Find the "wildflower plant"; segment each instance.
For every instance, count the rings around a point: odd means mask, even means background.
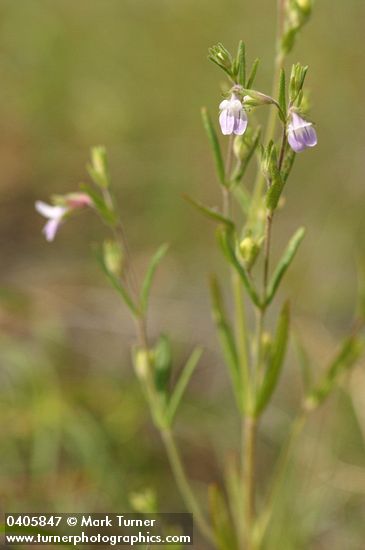
[[[185,197],[189,203],[215,225],[217,241],[229,274],[227,290],[214,275],[210,281],[212,314],[242,425],[239,462],[227,461],[224,491],[214,484],[209,490],[209,518],[190,485],[173,433],[174,420],[185,392],[203,351],[199,346],[190,355],[175,386],[171,389],[172,351],[169,338],[163,334],[154,342],[150,340],[147,321],[150,294],[155,272],[167,251],[167,243],[160,246],[150,261],[141,283],[135,272],[122,220],[112,190],[106,152],[103,147],[93,147],[88,171],[93,185],[83,184],[79,192],[55,198],[53,206],[37,201],[36,208],[48,221],[44,230],[47,240],[52,241],[62,223],[81,209],[93,209],[110,230],[110,237],[96,249],[96,256],[103,272],[128,309],[136,326],[137,342],[131,353],[134,367],[149,406],[154,424],[161,435],[177,485],[188,511],[193,513],[196,526],[212,547],[226,550],[262,548],[265,543],[275,501],[295,440],[309,415],[322,404],[346,372],[353,367],[362,352],[361,318],[357,319],[327,367],[315,382],[308,384],[270,483],[258,506],[256,439],[262,416],[268,410],[283,368],[290,335],[290,301],[285,301],[280,307],[275,329],[271,332],[267,313],[277,297],[279,289],[305,235],[305,230],[302,226],[295,230],[281,256],[273,262],[271,256],[273,220],[279,216],[284,191],[289,182],[296,155],[317,145],[317,131],[307,115],[304,86],[308,68],[296,62],[288,73],[285,67],[286,56],[293,48],[298,34],[311,15],[312,0],[285,0],[279,2],[277,44],[273,92],[269,94],[255,87],[259,61],[255,60],[248,71],[245,44],[241,41],[234,55],[220,43],[209,49],[209,58],[226,76],[229,88],[220,102],[217,125],[204,107],[202,118],[211,148],[222,197],[221,207],[207,205],[192,197]],[[256,109],[267,109],[268,120],[265,131],[255,121]],[[255,159],[258,167],[253,186],[246,181],[247,168]],[[231,312],[224,303],[227,292],[231,292],[234,306]],[[249,326],[247,313],[249,308],[254,312],[255,327]],[[225,156],[222,151],[223,145],[228,150]]]

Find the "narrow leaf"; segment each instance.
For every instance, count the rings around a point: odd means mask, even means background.
[[[296,154],[291,148],[287,148],[287,150],[284,159],[283,165],[281,171],[281,176],[285,184],[289,176],[293,166],[295,158],[296,158]]]
[[[233,194],[240,206],[244,214],[248,214],[250,210],[251,200],[251,198],[248,192],[245,188],[241,186],[237,186],[232,189]]]
[[[254,83],[257,71],[260,61],[257,57],[253,63],[245,88],[250,89]]]
[[[233,230],[227,230],[227,228],[220,228],[217,235],[218,235],[219,242],[224,253],[230,262],[238,273],[243,283],[253,302],[257,307],[261,308],[261,302],[256,290],[253,285],[251,281],[248,273],[239,260],[236,255],[235,248],[233,240]]]
[[[150,292],[156,270],[166,253],[168,249],[169,245],[165,243],[159,247],[157,251],[153,256],[151,260],[144,279],[142,286],[140,297],[141,310],[144,314],[147,311]]]
[[[246,72],[246,62],[245,45],[242,40],[239,43],[237,57],[238,72],[237,77],[238,83],[243,87],[245,86]]]
[[[276,209],[285,183],[281,176],[280,172],[278,168],[278,162],[277,158],[276,149],[273,144],[267,151],[268,161],[268,176],[270,180],[270,186],[268,189],[266,196],[266,207],[272,212]]]
[[[288,268],[293,260],[301,242],[305,234],[305,228],[301,226],[295,233],[289,242],[286,249],[279,262],[273,274],[268,286],[268,290],[265,305],[269,305],[274,297],[276,292],[283,277]]]
[[[220,550],[238,550],[238,544],[236,539],[235,532],[227,507],[224,497],[219,489],[216,485],[209,486],[209,497],[210,511],[217,548]]]
[[[259,390],[257,400],[255,406],[255,415],[257,416],[261,414],[268,404],[275,389],[281,372],[284,361],[287,346],[289,330],[289,323],[290,317],[289,304],[287,301],[283,307],[279,318],[271,359],[266,370],[262,384]]]
[[[172,423],[175,417],[178,408],[185,391],[193,374],[203,352],[202,348],[195,348],[186,363],[180,376],[178,380],[168,404],[167,416],[170,424]]]
[[[340,377],[347,371],[352,368],[363,352],[364,348],[363,342],[356,336],[352,335],[345,340],[342,345],[340,350],[332,362],[327,369],[326,372],[320,381],[307,397],[305,401],[305,408],[308,410],[312,410],[321,405],[328,396],[338,382]]]
[[[304,388],[307,392],[312,385],[312,373],[310,364],[310,360],[308,354],[303,345],[298,335],[299,334],[294,333],[294,338],[293,342],[295,351],[297,356],[302,377]]]
[[[224,163],[218,139],[217,135],[207,109],[203,107],[202,112],[202,116],[203,124],[207,134],[210,143],[214,158],[216,167],[217,175],[219,180],[222,185],[226,185],[225,176],[225,170]]]
[[[167,388],[170,377],[172,366],[172,357],[171,344],[169,338],[163,333],[159,338],[154,348],[153,353],[154,379],[157,391],[162,393],[166,395]]]
[[[206,206],[200,202],[194,199],[187,195],[184,195],[184,199],[192,205],[202,213],[209,218],[217,222],[223,223],[225,225],[233,228],[233,221],[225,217],[216,209]]]
[[[280,112],[279,110],[279,115],[283,122],[285,123],[285,117],[284,119],[282,115],[286,115],[287,110],[286,103],[286,79],[285,72],[284,68],[282,68],[280,73],[279,94],[279,103],[281,110]]]
[[[81,190],[89,196],[93,202],[95,208],[105,223],[109,225],[113,225],[116,223],[117,219],[115,212],[108,207],[100,193],[93,189],[90,185],[86,184],[81,184],[80,186]]]
[[[244,502],[242,498],[242,483],[240,475],[240,471],[235,455],[228,455],[225,465],[224,477],[230,513],[234,523],[236,532],[239,540],[243,540],[245,527],[244,523],[241,519],[245,517]]]
[[[238,163],[236,168],[232,176],[231,180],[232,188],[233,188],[241,181],[252,158],[259,144],[261,133],[261,128],[259,127],[254,134],[251,147],[248,152],[244,160]]]
[[[95,253],[97,260],[101,267],[104,273],[107,277],[112,285],[122,298],[125,303],[132,313],[137,317],[141,314],[140,313],[122,282],[108,269],[105,263],[103,253],[99,248],[95,248]]]
[[[239,359],[234,336],[230,324],[227,319],[224,306],[224,302],[221,290],[218,282],[216,278],[212,277],[210,281],[210,285],[213,319],[215,323],[217,330],[221,347],[225,361],[229,369],[233,387],[238,406],[240,409],[242,404],[241,393],[242,395],[240,374]]]
[[[211,61],[224,71],[228,76],[232,81],[232,74],[231,70],[222,63],[219,62],[213,55],[209,55],[208,58]]]

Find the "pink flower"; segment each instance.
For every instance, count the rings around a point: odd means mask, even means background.
[[[92,201],[88,195],[84,193],[72,193],[64,197],[65,205],[51,205],[41,201],[36,201],[35,206],[36,210],[43,216],[48,219],[48,220],[43,229],[43,232],[48,242],[52,242],[56,235],[66,216],[67,215],[75,210],[89,206],[92,206]]]

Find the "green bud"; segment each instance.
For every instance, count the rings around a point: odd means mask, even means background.
[[[134,365],[137,376],[142,381],[146,380],[150,366],[150,354],[148,350],[142,348],[138,348],[134,354]]]
[[[122,252],[120,247],[116,241],[110,240],[106,240],[103,244],[103,251],[104,261],[107,268],[112,274],[118,277],[122,274],[124,260]]]
[[[298,8],[301,10],[304,15],[309,16],[312,10],[313,6],[313,1],[311,0],[296,0],[297,2]]]
[[[237,159],[238,160],[242,161],[246,159],[246,158],[250,152],[252,146],[250,142],[251,140],[246,135],[249,131],[248,129],[244,135],[239,135],[235,137],[233,147],[234,154]]]
[[[243,260],[247,269],[252,268],[260,250],[260,244],[250,236],[247,236],[240,242],[239,247],[240,252]]]
[[[88,166],[88,170],[90,175],[95,183],[101,187],[106,188],[109,186],[109,175],[108,170],[107,155],[105,147],[101,146],[97,146],[92,148],[91,153],[91,165]]]
[[[153,513],[157,513],[157,501],[155,492],[151,489],[146,489],[139,492],[134,492],[129,495],[129,500],[132,507],[137,513],[144,514]]]
[[[261,344],[262,348],[263,358],[265,362],[270,360],[271,358],[271,354],[273,346],[273,339],[270,333],[266,331],[262,334],[261,340]]]

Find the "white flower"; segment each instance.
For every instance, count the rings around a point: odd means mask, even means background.
[[[233,133],[237,135],[243,135],[246,129],[248,121],[246,113],[241,102],[234,93],[229,100],[225,100],[220,103],[219,108],[221,111],[219,118],[222,133],[225,135],[229,135]]]
[[[50,205],[42,201],[36,201],[35,206],[36,210],[43,216],[48,219],[48,220],[43,229],[43,232],[48,242],[53,241],[66,213],[68,212],[68,208],[65,206],[56,206]]]

